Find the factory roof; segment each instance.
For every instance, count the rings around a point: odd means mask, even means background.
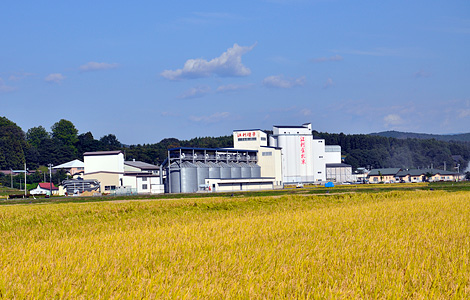
[[[123,153],[122,151],[118,150],[116,151],[104,151],[90,152],[86,152],[82,155],[86,156],[101,155],[111,155]]]
[[[140,161],[125,161],[124,164],[133,167],[138,168],[144,170],[158,170],[159,168],[158,166],[147,163]]]
[[[351,165],[343,163],[327,163],[326,166],[328,168],[346,167],[351,167]]]
[[[233,130],[233,132],[240,131],[260,131],[265,132],[265,130],[259,129],[242,129],[238,130]]]
[[[272,127],[281,128],[302,128],[309,129],[305,126],[294,126],[296,125],[292,126],[294,125],[289,126],[281,125],[275,125]]]
[[[168,151],[183,150],[197,150],[202,151],[200,150],[213,151],[231,151],[235,152],[240,151],[253,152],[257,152],[257,150],[249,149],[251,150],[245,149],[226,148],[202,148],[184,147],[176,147],[178,148],[174,148],[168,149]]]

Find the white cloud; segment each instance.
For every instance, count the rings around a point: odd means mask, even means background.
[[[388,126],[401,125],[403,124],[403,120],[399,115],[395,114],[390,114],[384,117],[385,126]]]
[[[334,55],[336,56],[326,57],[322,57],[314,59],[313,58],[313,62],[318,63],[322,62],[335,61],[342,61],[343,59],[343,57],[339,55]]]
[[[303,108],[300,112],[300,114],[304,116],[308,116],[312,115],[312,111],[309,109],[304,108],[304,110]]]
[[[95,62],[89,62],[85,64],[80,66],[79,69],[84,72],[91,71],[102,70],[113,69],[118,67],[118,64],[116,63],[107,63],[101,62],[103,63]]]
[[[286,88],[284,89],[292,88],[298,86],[303,86],[305,83],[305,77],[294,78],[290,78],[284,79],[283,75],[278,75],[274,76],[271,76],[267,77],[263,80],[263,84],[267,87],[274,88]]]
[[[13,91],[17,89],[16,87],[9,86],[5,84],[2,78],[0,78],[0,93],[5,93]]]
[[[203,96],[207,94],[212,91],[211,90],[210,87],[206,86],[201,86],[197,87],[194,87],[189,89],[180,95],[179,98],[183,99],[194,98],[198,98]]]
[[[35,75],[32,73],[15,73],[11,75],[10,74],[9,79],[11,81],[18,81],[30,76]]]
[[[458,116],[460,117],[458,118],[463,118],[470,117],[470,109],[463,109],[461,110],[460,111]]]
[[[186,61],[182,69],[172,70],[164,70],[160,75],[165,78],[171,80],[189,79],[194,78],[209,77],[215,75],[222,77],[226,77],[247,76],[251,74],[250,69],[244,66],[241,61],[242,55],[252,50],[256,44],[246,47],[235,44],[232,48],[230,48],[220,56],[209,61],[201,58],[195,59],[190,59]]]
[[[323,90],[324,89],[330,88],[329,87],[334,85],[334,83],[332,79],[330,78],[328,78],[324,84],[323,86]]]
[[[44,80],[47,82],[54,83],[59,83],[66,78],[65,76],[59,73],[53,73],[46,76]]]
[[[252,85],[254,84],[239,85],[233,84],[229,84],[227,85],[219,86],[216,91],[219,93],[234,91],[248,89],[254,86]]]
[[[228,112],[217,112],[213,114],[208,116],[190,116],[189,119],[195,122],[212,123],[216,123],[221,121],[232,117],[230,113]]]

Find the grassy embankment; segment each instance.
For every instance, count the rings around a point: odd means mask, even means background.
[[[177,298],[347,298],[470,298],[470,198],[468,192],[431,191],[397,191],[327,195],[286,195],[251,197],[229,197],[199,198],[159,201],[146,201],[0,206],[0,238],[2,245],[0,252],[0,298]]]

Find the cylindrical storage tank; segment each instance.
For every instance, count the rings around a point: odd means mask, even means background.
[[[207,164],[200,162],[195,162],[194,164],[196,165],[197,169],[197,181],[198,189],[200,185],[204,185],[205,183],[205,179],[209,178],[209,167]]]
[[[220,178],[223,179],[228,179],[232,178],[231,175],[231,166],[226,163],[222,162],[219,162],[220,170]]]
[[[242,178],[241,175],[241,166],[237,163],[232,162],[228,164],[231,166],[231,178]]]
[[[197,167],[193,164],[189,162],[186,161],[181,164],[181,192],[184,193],[191,193],[196,192],[198,191],[197,174]]]
[[[251,166],[246,163],[242,162],[238,164],[241,166],[241,178],[251,178]]]
[[[174,193],[180,193],[181,191],[180,178],[180,168],[178,164],[177,163],[173,163],[170,165],[169,172],[166,173],[169,174],[169,181],[168,181],[170,188],[169,192]]]
[[[249,165],[251,166],[251,177],[254,178],[261,178],[261,167],[258,165],[254,163],[250,163]]]
[[[221,178],[220,173],[220,169],[221,169],[220,165],[217,164],[213,162],[208,162],[207,164],[209,167],[209,177],[207,177],[213,179],[217,179]]]

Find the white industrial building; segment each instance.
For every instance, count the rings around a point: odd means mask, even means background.
[[[320,183],[328,180],[341,181],[347,177],[335,178],[327,177],[327,165],[332,164],[337,168],[337,164],[341,164],[341,147],[336,145],[325,145],[325,139],[317,139],[313,137],[311,124],[309,123],[300,126],[273,126],[273,133],[270,137],[264,132],[260,130],[236,130],[233,132],[234,144],[234,148],[259,150],[259,163],[263,176],[276,177],[276,185],[300,183]],[[342,164],[342,167],[348,168],[348,165]],[[329,172],[332,174],[341,173],[339,172]]]
[[[124,154],[120,151],[100,151],[98,152],[88,152],[84,153],[84,179],[90,180],[95,179],[100,182],[100,191],[103,193],[109,193],[138,194],[142,193],[155,194],[164,192],[162,181],[160,176],[159,167],[139,161],[124,161]]]

